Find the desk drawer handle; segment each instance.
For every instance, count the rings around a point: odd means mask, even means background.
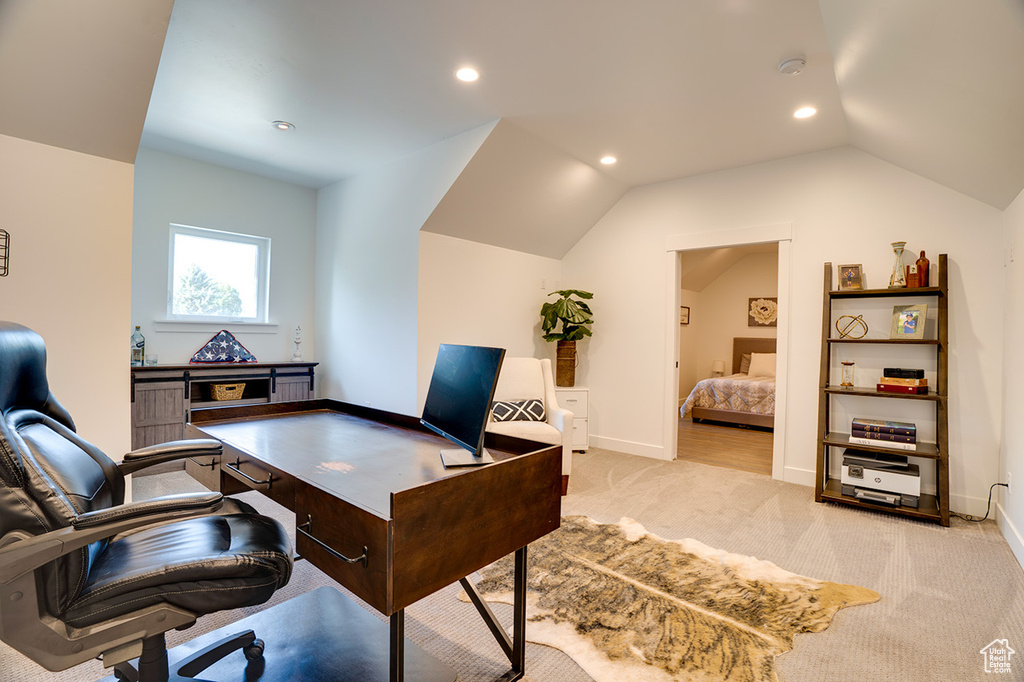
[[[212,469],[216,467],[218,463],[216,459],[211,459],[211,462],[207,463],[203,463],[193,457],[189,457],[188,459],[198,466],[203,467],[209,467]]]
[[[328,545],[311,534],[312,530],[312,520],[311,515],[307,514],[307,522],[296,527],[297,532],[315,543],[336,558],[348,564],[362,563],[363,567],[367,567],[368,559],[368,548],[364,545],[362,555],[354,558],[349,558],[338,552]]]
[[[243,472],[240,468],[240,461],[236,459],[235,463],[226,463],[226,466],[236,472],[243,477],[254,484],[259,485],[267,485],[269,489],[272,485],[272,473],[268,473],[267,479],[262,481],[255,479]]]

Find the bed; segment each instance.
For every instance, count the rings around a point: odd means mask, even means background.
[[[681,417],[691,416],[694,422],[706,420],[731,424],[773,428],[775,403],[775,377],[751,376],[740,371],[744,363],[744,355],[748,355],[747,364],[751,353],[775,354],[776,350],[776,338],[746,338],[738,337],[733,339],[732,375],[700,380],[680,408]]]

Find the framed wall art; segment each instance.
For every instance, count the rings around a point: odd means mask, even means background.
[[[764,297],[760,298],[752,298],[748,299],[748,326],[753,327],[773,327],[777,326],[777,318],[778,314],[777,301],[776,297],[769,298]]]

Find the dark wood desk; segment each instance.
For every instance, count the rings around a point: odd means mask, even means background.
[[[501,679],[516,680],[524,675],[526,545],[560,526],[561,448],[487,433],[486,446],[498,461],[484,467],[444,469],[438,451],[452,445],[421,426],[414,418],[328,400],[193,410],[187,437],[217,438],[225,445],[222,457],[188,460],[186,470],[207,487],[231,494],[254,488],[296,513],[298,553],[390,619],[390,680],[403,679],[404,607],[456,581],[461,582],[511,662],[511,670]],[[513,634],[510,639],[465,576],[514,551],[516,558],[516,598]]]

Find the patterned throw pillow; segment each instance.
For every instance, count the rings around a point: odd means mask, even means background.
[[[538,399],[528,399],[530,400],[507,401],[494,401],[492,405],[493,420],[497,422],[512,421],[546,421],[546,414],[543,401]]]

